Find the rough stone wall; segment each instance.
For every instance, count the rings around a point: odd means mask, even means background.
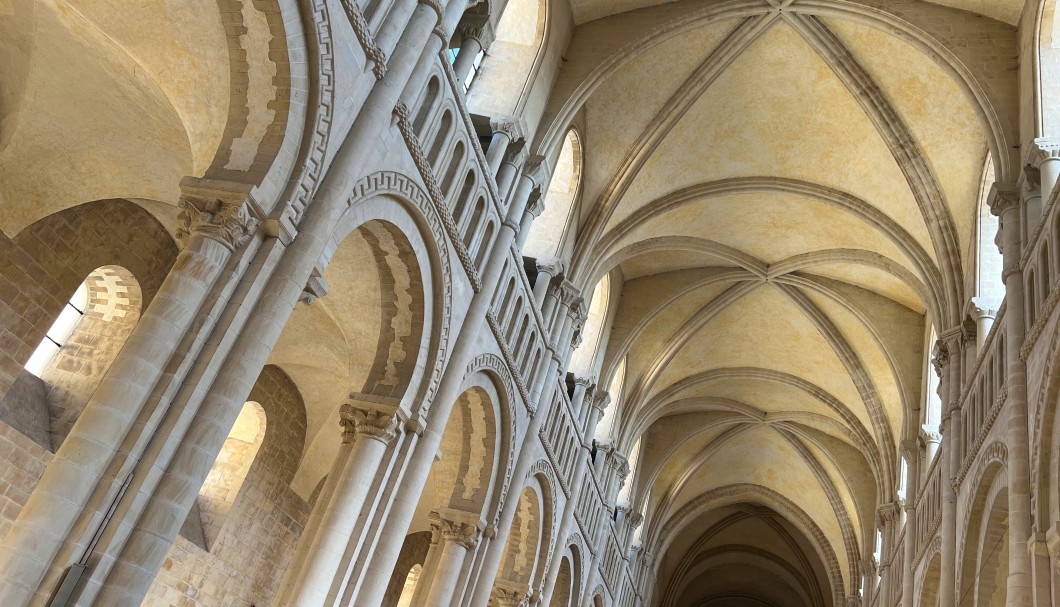
[[[159,222],[135,203],[124,200],[106,200],[83,204],[41,219],[12,238],[0,233],[0,395],[5,395],[69,298],[90,273],[102,266],[116,265],[128,269],[140,284],[145,308],[174,264],[177,251],[175,243]]]
[[[292,381],[278,367],[265,366],[250,395],[250,400],[259,403],[265,411],[265,436],[235,500],[206,551],[182,535],[177,538],[143,604],[150,607],[264,606],[272,603],[310,513],[311,505],[298,496],[289,485],[305,445],[306,417],[304,404]]]
[[[415,565],[424,565],[431,542],[431,532],[425,531],[408,535],[403,545],[382,602],[382,607],[398,607],[408,574]]]
[[[5,535],[40,478],[53,456],[40,445],[5,423],[0,422],[0,460],[5,464],[0,469],[0,537]]]
[[[53,451],[49,429],[49,421],[47,411],[47,387],[41,379],[23,369],[13,384],[0,401],[0,422],[4,422],[36,443],[42,448],[48,451]]]

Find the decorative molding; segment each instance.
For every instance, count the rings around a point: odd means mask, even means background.
[[[389,171],[381,171],[364,177],[354,186],[349,199],[349,205],[353,206],[357,201],[364,200],[382,194],[390,194],[408,201],[416,207],[435,241],[440,244],[445,242],[445,231],[442,219],[426,194],[414,180],[400,173]],[[438,256],[440,280],[443,292],[441,318],[446,319],[439,325],[438,348],[437,360],[444,361],[448,353],[451,329],[453,298],[453,286],[452,269],[449,256],[444,252]],[[435,364],[423,400],[423,406],[416,416],[425,418],[431,402],[438,389],[443,368],[443,364]]]
[[[458,229],[446,204],[445,197],[439,186],[411,123],[409,106],[400,102],[394,110],[399,130],[418,170],[427,188],[428,192],[453,247],[475,291],[480,291],[482,287],[478,271],[459,233]]]
[[[378,81],[383,79],[387,72],[387,54],[377,43],[361,10],[354,0],[342,0],[341,3],[351,26],[368,60],[373,62],[373,73]]]
[[[426,5],[432,9],[437,15],[438,20],[442,19],[444,15],[444,11],[440,3],[436,0],[418,0],[420,4]]]
[[[309,53],[311,63],[317,62],[317,73],[315,77],[316,90],[311,90],[306,106],[316,107],[316,114],[312,129],[312,139],[304,146],[296,178],[291,179],[282,199],[291,201],[280,221],[293,227],[300,223],[317,190],[325,164],[326,153],[334,120],[334,53],[328,4],[326,0],[312,0],[312,12],[316,37],[309,42],[317,47]]]

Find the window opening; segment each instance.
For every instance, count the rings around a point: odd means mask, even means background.
[[[25,365],[25,369],[36,376],[40,377],[60,350],[65,344],[72,334],[84,315],[88,303],[87,280],[81,283],[47,332],[45,337],[38,346]]]

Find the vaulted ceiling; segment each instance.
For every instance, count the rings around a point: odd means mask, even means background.
[[[576,28],[542,139],[558,138],[570,122],[580,131],[585,152],[580,235],[571,273],[588,285],[609,271],[625,280],[604,362],[604,379],[626,360],[614,439],[626,450],[641,440],[633,506],[646,508],[645,548],[662,557],[659,584],[672,592],[664,605],[785,604],[774,596],[799,596],[818,579],[828,600],[857,593],[859,564],[872,551],[877,504],[895,499],[901,440],[915,435],[924,394],[927,331],[932,323],[947,328],[960,320],[967,276],[975,262],[974,235],[986,164],[993,155],[1000,176],[1011,169],[1007,151],[1015,137],[1015,28],[1021,1],[903,2],[901,11],[888,12],[888,2],[783,1],[679,2],[572,0]],[[693,541],[728,516],[753,510],[741,547]],[[767,552],[778,530],[761,520],[778,520],[825,571],[817,571],[791,552]],[[708,575],[716,571],[769,571],[779,586],[755,585],[757,576]],[[979,31],[987,42],[969,44],[952,31]]]

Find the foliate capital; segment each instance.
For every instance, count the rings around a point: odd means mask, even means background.
[[[988,200],[988,204],[993,215],[1000,217],[1008,210],[1018,208],[1020,201],[1020,193],[1018,185],[996,182],[992,185]]]
[[[551,170],[548,164],[547,158],[541,155],[530,155],[524,165],[524,174],[533,181],[539,187],[543,188],[548,181],[551,174]]]
[[[1040,168],[1043,163],[1050,160],[1060,160],[1060,140],[1049,138],[1037,138],[1032,142],[1027,161],[1028,165],[1036,169]]]
[[[397,436],[398,420],[394,415],[375,410],[358,407],[347,402],[340,408],[340,424],[343,430],[342,435],[342,444],[349,444],[359,435],[379,441],[387,444]]]
[[[262,220],[250,193],[251,186],[240,183],[185,177],[181,183],[181,194],[178,205],[180,209],[178,217],[179,224],[176,234],[178,242],[185,247],[192,238],[199,236],[219,242],[232,252],[248,242]]]
[[[508,136],[509,140],[513,142],[518,140],[524,138],[525,129],[520,118],[509,117],[491,119],[490,125],[494,133],[502,133]]]
[[[465,18],[457,27],[457,32],[460,36],[461,40],[468,39],[474,39],[478,41],[482,49],[488,49],[492,44],[496,37],[493,25],[487,15],[476,15],[471,17],[465,16]]]
[[[562,260],[555,257],[543,257],[536,260],[536,267],[539,272],[547,274],[551,277],[554,277],[563,274],[565,268],[564,263]]]
[[[478,542],[481,532],[479,526],[467,520],[458,520],[459,518],[436,511],[432,511],[428,516],[432,531],[438,541],[452,542],[457,543],[469,550],[474,549]]]
[[[878,526],[882,528],[889,525],[897,519],[900,513],[900,505],[896,502],[881,505],[877,511]]]
[[[937,444],[941,442],[942,438],[942,434],[937,426],[929,425],[923,425],[920,430],[920,438],[925,443],[933,443]]]
[[[600,389],[593,398],[591,405],[594,408],[602,412],[606,410],[611,401],[611,397],[609,393]]]
[[[535,217],[539,217],[543,212],[545,208],[544,199],[540,187],[534,187],[531,191],[527,199],[527,203],[525,207],[525,211],[531,214]]]
[[[306,285],[299,297],[299,300],[309,305],[313,303],[318,299],[325,296],[329,292],[330,288],[329,284],[318,269],[314,268],[311,273]]]

